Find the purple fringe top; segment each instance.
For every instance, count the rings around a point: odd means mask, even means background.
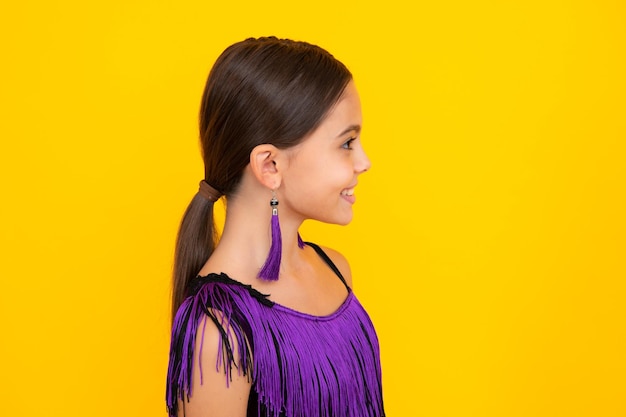
[[[173,325],[167,383],[166,401],[170,417],[178,417],[178,400],[188,400],[192,395],[193,348],[198,330],[204,331],[207,319],[216,324],[220,333],[217,367],[225,369],[227,385],[234,370],[252,379],[251,399],[259,400],[248,416],[289,417],[384,417],[381,381],[381,372],[378,341],[372,322],[352,291],[348,287],[348,296],[338,310],[327,316],[315,316],[299,312],[273,302],[250,286],[231,279],[224,273],[195,278],[187,297],[178,310]],[[331,262],[330,267],[344,280]]]

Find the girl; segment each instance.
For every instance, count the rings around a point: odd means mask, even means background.
[[[225,49],[212,68],[203,95],[200,116],[200,133],[206,175],[182,220],[176,247],[173,292],[173,325],[166,398],[169,417],[184,416],[359,417],[384,415],[378,342],[371,321],[351,290],[351,273],[345,258],[338,252],[302,241],[297,229],[306,218],[343,225],[351,221],[358,176],[370,168],[370,162],[360,143],[361,113],[359,97],[348,69],[325,50],[308,43],[270,37],[244,40]],[[213,204],[223,196],[227,202],[225,225],[218,245],[213,220]]]

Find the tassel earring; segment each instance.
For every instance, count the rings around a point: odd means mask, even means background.
[[[258,275],[259,278],[270,281],[278,280],[279,273],[282,253],[282,239],[278,215],[278,199],[276,198],[275,191],[272,191],[273,195],[270,201],[270,205],[272,209],[271,226],[271,244],[268,257],[265,262]]]

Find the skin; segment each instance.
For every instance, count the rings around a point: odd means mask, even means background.
[[[301,312],[321,316],[332,314],[344,301],[347,295],[345,287],[338,278],[310,247],[297,248],[297,230],[304,220],[309,219],[341,225],[348,224],[352,218],[353,198],[342,195],[356,186],[359,175],[369,169],[371,164],[361,145],[360,132],[362,121],[360,99],[354,83],[350,81],[341,97],[318,128],[295,147],[283,151],[269,144],[258,145],[250,154],[250,163],[246,168],[238,192],[229,198],[224,230],[218,246],[199,274],[224,272],[242,283],[251,285],[277,303]],[[215,369],[219,336],[215,326],[208,321],[203,338],[199,330],[195,355],[202,341],[203,380],[201,385],[197,355],[194,361],[193,396],[184,405],[186,417],[230,417],[245,416],[251,382],[233,371],[233,379],[227,388],[223,369]],[[270,247],[270,225],[271,209],[269,204],[273,189],[278,197],[283,248],[279,281],[268,282],[257,279],[257,274],[264,262]],[[340,253],[328,248],[324,249],[352,287],[350,268],[347,261]]]

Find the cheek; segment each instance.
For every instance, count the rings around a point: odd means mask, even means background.
[[[351,155],[345,155],[341,158],[338,158],[333,165],[328,167],[327,171],[329,177],[331,177],[336,186],[343,188],[348,186],[353,181],[354,177],[354,168],[352,160]]]
[[[310,189],[314,189],[321,193],[330,194],[337,194],[351,183],[354,177],[351,165],[340,159],[340,160],[332,161],[335,163],[328,163],[321,166],[316,174],[311,174],[306,176],[307,185]]]
[[[288,176],[284,178],[285,190],[289,195],[289,199],[295,204],[300,206],[303,202],[313,202],[317,199],[325,199],[331,196],[335,195],[339,196],[340,192],[351,184],[354,178],[354,171],[350,154],[331,154],[333,153],[312,160],[305,160],[295,161],[293,168],[289,171]]]

